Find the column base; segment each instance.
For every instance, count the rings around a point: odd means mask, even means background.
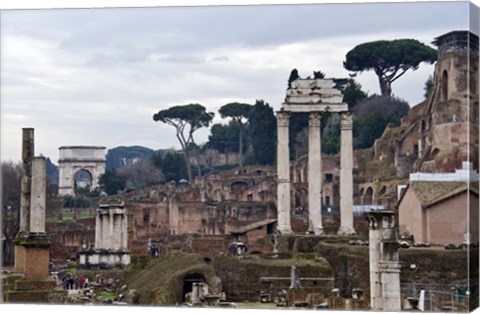
[[[307,234],[322,235],[326,234],[325,233],[323,229],[323,228],[319,227],[321,228],[316,227],[312,229],[308,229]]]
[[[337,233],[337,235],[347,236],[350,235],[356,235],[356,233],[354,229],[349,227],[340,227]]]
[[[283,228],[281,229],[276,229],[278,230],[276,231],[282,235],[292,235],[294,234],[292,230],[287,228]]]

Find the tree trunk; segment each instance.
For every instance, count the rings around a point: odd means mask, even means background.
[[[381,95],[384,96],[391,97],[392,90],[391,87],[391,82],[379,76],[379,80]]]
[[[201,173],[201,169],[199,161],[199,155],[197,150],[195,148],[194,152],[197,169],[197,171],[199,178],[202,174]]]
[[[192,181],[192,176],[189,154],[187,150],[184,150],[184,156],[186,164],[188,176],[189,183],[193,182]]]

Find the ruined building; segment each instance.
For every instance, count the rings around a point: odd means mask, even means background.
[[[397,144],[395,157],[401,159],[409,150],[418,154],[407,187],[398,204],[400,231],[413,236],[418,241],[445,244],[453,243],[457,245],[464,243],[478,243],[478,210],[479,108],[478,36],[466,31],[454,31],[436,38],[434,42],[438,47],[438,59],[435,69],[435,86],[427,100],[413,108],[411,114],[405,118],[402,124],[411,125]]]
[[[434,86],[427,99],[411,108],[408,114],[402,118],[400,127],[387,127],[381,138],[377,139],[371,149],[355,152],[356,159],[360,165],[355,204],[383,205],[387,208],[392,208],[398,200],[398,186],[408,184],[409,173],[416,172],[439,173],[452,173],[461,168],[464,161],[472,162],[474,170],[479,170],[478,160],[479,106],[478,85],[479,81],[478,62],[478,36],[467,31],[454,31],[437,37],[433,43],[438,47],[438,58],[434,72]]]

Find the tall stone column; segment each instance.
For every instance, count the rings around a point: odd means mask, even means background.
[[[378,221],[380,217],[373,212],[369,212],[371,213],[366,213],[366,217],[369,223],[369,256],[370,290],[370,305],[373,311],[379,311],[383,310],[382,297],[381,276],[378,263],[380,262],[381,258],[381,221]]]
[[[20,220],[19,233],[22,234],[30,232],[30,213],[31,191],[32,163],[34,155],[34,128],[22,128],[22,161],[23,175],[21,181],[21,188],[20,211]]]
[[[34,157],[32,161],[32,169],[31,190],[30,223],[30,233],[39,234],[45,234],[45,226],[46,204],[46,158],[42,156],[43,157]]]
[[[352,112],[343,112],[340,114],[341,128],[340,166],[340,196],[341,224],[337,234],[342,235],[356,234],[353,225],[353,156],[352,133]]]
[[[96,219],[95,228],[95,249],[100,249],[101,247],[103,230],[102,229],[103,225],[102,223],[101,216],[98,212],[99,210],[97,209]]]
[[[365,214],[369,224],[369,251],[370,273],[371,306],[374,311],[392,311],[397,312],[401,311],[400,274],[401,266],[399,260],[398,228],[395,219],[395,215],[393,211],[373,211]]]
[[[112,211],[110,209],[109,214],[109,242],[108,249],[113,249],[114,247],[114,215]]]
[[[321,117],[320,112],[309,112],[309,124],[308,128],[309,132],[308,143],[308,198],[309,220],[309,232],[315,233],[316,235],[323,234],[322,218],[321,211],[322,204],[321,195],[322,184],[321,147],[320,125]]]
[[[382,310],[388,312],[400,312],[402,303],[401,299],[400,278],[400,272],[401,266],[399,261],[382,261],[378,263],[381,275],[383,303],[383,307]]]
[[[401,307],[400,274],[401,266],[399,260],[399,255],[398,230],[396,226],[396,220],[393,212],[384,211],[382,215],[382,239],[381,244],[382,248],[381,255],[382,259],[379,263],[379,268],[381,275],[383,306],[383,311],[393,311],[397,312],[401,311]]]
[[[16,238],[15,245],[15,257],[14,272],[24,273],[25,269],[26,250],[24,245],[22,245],[26,240],[30,231],[30,214],[31,192],[32,161],[34,154],[34,128],[22,128],[22,166],[23,174],[21,180],[20,207],[20,214],[19,231]]]
[[[290,219],[290,208],[291,204],[290,193],[291,192],[290,185],[290,172],[289,149],[289,113],[287,112],[278,111],[277,114],[277,210],[278,222],[277,230],[283,234],[292,234]]]
[[[127,250],[128,248],[128,215],[125,213],[126,214],[122,215],[122,249]]]

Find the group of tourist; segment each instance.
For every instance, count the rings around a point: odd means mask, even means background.
[[[73,276],[69,273],[68,273],[62,277],[63,287],[66,290],[81,289],[86,288],[90,285],[89,284],[88,278]]]
[[[308,213],[308,208],[306,207],[299,206],[295,208],[295,213],[298,215],[300,215]]]

